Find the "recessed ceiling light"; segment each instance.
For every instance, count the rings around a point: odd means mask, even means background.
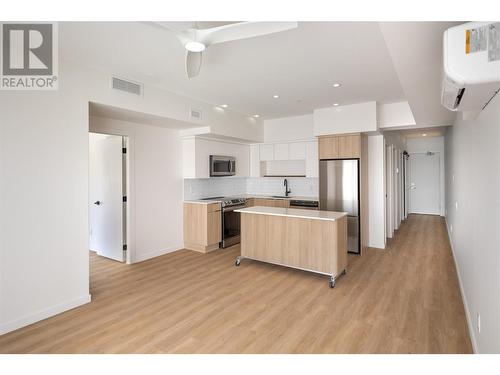
[[[334,105],[335,107],[340,105],[338,104],[340,103],[333,103],[333,107]]]
[[[184,45],[186,49],[187,50],[191,52],[200,52],[204,51],[206,47],[203,43],[194,41],[189,41],[191,42],[188,42]]]
[[[280,96],[276,94],[272,96],[274,97],[273,98],[277,99],[277,98],[281,97]]]
[[[257,114],[254,114],[253,116],[254,118],[258,118],[261,116]]]
[[[339,83],[334,83],[333,86],[334,87],[336,88],[341,87],[341,84]]]
[[[424,136],[424,137],[428,135],[425,133],[423,133],[422,136]]]
[[[220,107],[225,108],[229,107],[228,106],[227,104],[223,104],[221,105],[220,106]]]

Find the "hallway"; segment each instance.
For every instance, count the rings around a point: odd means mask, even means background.
[[[327,277],[245,260],[239,268],[233,266],[235,257],[239,254],[239,246],[204,255],[188,250],[179,251],[133,265],[124,265],[91,254],[91,303],[0,337],[0,353],[471,353],[472,349],[454,264],[443,217],[411,214],[384,250],[368,249],[362,257],[350,256],[347,275],[339,279],[335,289],[328,288]]]

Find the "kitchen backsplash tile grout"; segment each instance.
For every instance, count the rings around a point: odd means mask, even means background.
[[[283,178],[279,177],[252,178],[232,177],[221,177],[219,178],[191,179],[184,179],[184,199],[189,200],[217,196],[234,196],[244,194],[275,195],[280,195],[284,194]],[[291,177],[287,178],[289,187],[291,190],[291,196],[303,196],[316,197],[319,193],[319,178]]]

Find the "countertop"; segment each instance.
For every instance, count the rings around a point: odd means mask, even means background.
[[[227,199],[236,198],[247,198],[245,199],[254,198],[275,199],[298,200],[318,201],[320,199],[317,197],[296,196],[284,197],[274,197],[270,195],[248,194],[238,195],[233,197],[229,196],[230,197],[223,197]],[[193,200],[184,200],[184,202],[204,204],[208,204],[221,202],[220,199],[211,200],[195,199]]]
[[[299,218],[321,220],[334,221],[339,219],[345,216],[347,216],[347,212],[320,211],[316,210],[299,209],[291,208],[266,207],[259,206],[252,207],[244,208],[236,210],[234,212],[257,214],[276,216],[282,216]]]

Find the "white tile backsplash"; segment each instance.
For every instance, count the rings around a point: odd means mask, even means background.
[[[265,177],[263,178],[247,178],[247,194],[278,195],[284,195],[285,191],[284,182],[284,178],[278,177]],[[319,194],[319,178],[292,177],[288,177],[288,186],[291,191],[290,196],[298,196],[317,197]]]
[[[269,195],[283,195],[285,191],[284,186],[284,178],[278,177],[244,178],[226,177],[199,179],[184,179],[184,199],[189,200],[217,196],[234,196],[244,194]],[[319,193],[319,178],[292,177],[288,177],[288,185],[291,190],[291,196],[298,196],[317,197]]]
[[[214,177],[216,178],[194,179],[184,179],[184,199],[187,200],[218,196],[232,196],[244,194],[246,193],[246,178],[230,177]]]

